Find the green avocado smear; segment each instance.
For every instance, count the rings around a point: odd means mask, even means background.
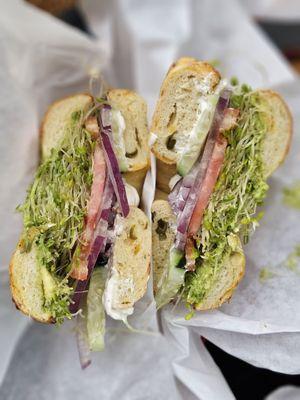
[[[75,246],[84,225],[84,220],[87,210],[87,203],[92,183],[92,156],[95,145],[90,133],[84,127],[84,116],[82,111],[72,112],[72,117],[68,126],[61,144],[58,148],[53,148],[49,157],[43,160],[36,173],[34,181],[28,190],[25,203],[17,208],[23,214],[24,230],[22,237],[22,251],[29,252],[33,244],[36,248],[38,264],[41,270],[45,300],[44,307],[59,324],[65,317],[70,318],[69,305],[72,292],[72,282],[68,275]]]
[[[223,168],[220,174],[207,208],[204,213],[203,222],[196,240],[196,246],[200,255],[196,261],[196,272],[187,272],[185,276],[185,296],[188,303],[200,307],[210,290],[218,279],[218,275],[223,265],[230,261],[233,255],[240,255],[240,262],[244,262],[240,242],[247,243],[250,234],[258,224],[261,214],[255,215],[257,206],[261,205],[268,189],[264,173],[262,154],[262,148],[267,126],[264,103],[258,93],[253,92],[247,85],[235,89],[229,105],[240,110],[240,115],[237,126],[231,130],[224,133],[228,141]]]

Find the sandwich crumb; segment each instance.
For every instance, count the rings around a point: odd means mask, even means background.
[[[300,245],[296,245],[293,252],[290,253],[284,263],[284,266],[292,271],[297,272],[300,259]]]
[[[194,314],[195,316],[195,311],[194,307],[190,304],[186,302],[185,305],[185,307],[190,311],[184,316],[186,317],[184,317],[186,321],[188,321],[193,318]]]
[[[235,76],[233,76],[230,80],[230,84],[233,86],[238,86],[239,82],[237,77]]]
[[[221,61],[218,59],[211,59],[213,60],[209,60],[208,63],[215,68],[220,67],[221,65]]]
[[[287,206],[295,209],[300,210],[300,180],[296,181],[290,186],[283,189],[283,203]]]
[[[274,277],[276,274],[271,271],[266,267],[265,267],[261,269],[259,273],[259,277],[260,283],[264,283],[268,280]]]

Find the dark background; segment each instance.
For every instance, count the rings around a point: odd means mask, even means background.
[[[274,372],[261,368],[257,368],[226,353],[216,346],[204,339],[205,344],[210,353],[219,367],[237,399],[240,400],[260,400],[277,388],[284,385],[291,385],[300,386],[300,375],[287,375]],[[269,21],[257,20],[256,22],[273,42],[279,48],[295,69],[300,73],[300,23],[290,23],[278,21]],[[75,1],[69,0],[58,1],[52,0],[32,0],[31,2],[43,9],[50,12],[70,24],[86,32],[90,33],[87,25],[79,10],[76,6]]]

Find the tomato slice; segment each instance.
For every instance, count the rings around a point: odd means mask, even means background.
[[[212,155],[208,163],[206,173],[204,177],[193,213],[188,228],[188,237],[192,237],[196,235],[202,223],[204,211],[208,205],[209,199],[213,191],[224,161],[227,144],[227,141],[222,132],[232,129],[236,124],[239,113],[239,109],[228,108],[224,110],[224,114],[216,139]]]
[[[88,258],[92,247],[94,236],[94,232],[101,213],[101,207],[104,188],[106,175],[106,165],[102,148],[97,141],[95,148],[93,158],[93,180],[90,198],[87,207],[87,213],[85,226],[79,244],[78,244],[73,257],[70,276],[75,279],[80,280],[86,280],[88,276]]]
[[[210,197],[212,193],[224,161],[225,153],[227,145],[227,141],[223,135],[219,133],[218,137],[217,137],[212,156],[208,164],[207,170],[202,184],[201,188],[190,222],[188,229],[188,236],[190,237],[196,235],[201,225],[204,212],[208,204]]]

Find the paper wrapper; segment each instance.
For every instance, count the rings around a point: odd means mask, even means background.
[[[250,12],[256,17],[263,19],[263,20],[287,22],[294,22],[299,21],[300,15],[300,9],[298,0],[285,0],[283,2],[276,0],[240,0],[247,9]]]
[[[22,399],[95,399],[176,399],[230,399],[234,398],[221,373],[205,348],[200,336],[204,336],[228,352],[253,364],[285,373],[300,373],[300,318],[297,305],[300,299],[299,274],[284,267],[284,261],[296,244],[300,244],[299,213],[282,204],[282,188],[299,178],[300,85],[286,63],[265,37],[253,26],[236,2],[202,1],[145,1],[131,0],[106,2],[82,1],[82,10],[97,39],[93,40],[50,16],[16,0],[3,3],[0,19],[0,43],[2,59],[0,70],[1,97],[0,102],[0,122],[2,137],[0,148],[2,167],[0,171],[1,190],[0,213],[3,228],[0,234],[1,263],[0,314],[0,398],[15,400]],[[93,365],[84,372],[80,370],[72,325],[68,323],[60,328],[33,323],[16,311],[11,302],[8,283],[8,264],[21,230],[21,219],[14,211],[16,205],[22,202],[38,161],[38,125],[48,104],[65,95],[89,90],[89,74],[102,70],[109,84],[135,89],[147,99],[151,113],[162,80],[170,64],[183,54],[209,60],[219,59],[221,71],[228,76],[234,75],[256,87],[278,87],[293,111],[295,123],[295,135],[291,152],[285,164],[270,180],[270,191],[265,207],[265,217],[246,250],[247,260],[246,276],[238,288],[231,302],[219,310],[198,314],[188,322],[184,319],[186,309],[168,307],[160,314],[164,335],[159,334],[150,282],[146,296],[137,304],[135,316],[129,319],[134,327],[148,332],[137,334],[129,333],[122,325],[109,322],[105,352],[93,354]],[[145,182],[143,201],[145,209],[149,213],[155,186],[155,168]],[[263,284],[259,281],[259,271],[263,266],[277,274]],[[175,387],[174,376],[178,378]]]

